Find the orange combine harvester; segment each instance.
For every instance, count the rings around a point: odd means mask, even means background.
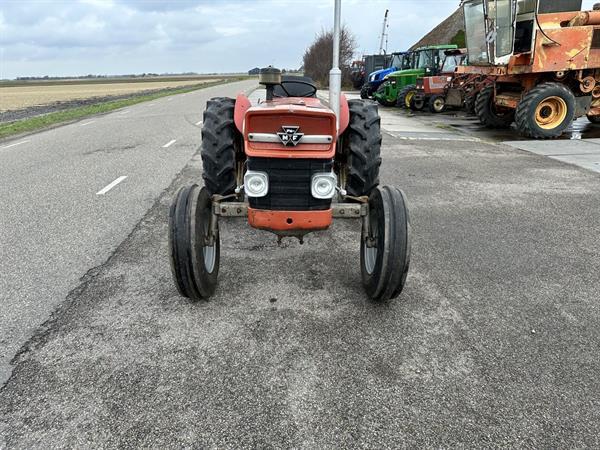
[[[477,74],[491,77],[494,82],[480,92],[474,108],[481,122],[488,127],[496,128],[509,127],[514,120],[521,134],[533,138],[552,138],[560,136],[575,118],[585,115],[594,123],[600,123],[600,11],[581,11],[582,0],[467,0],[463,3],[469,64],[458,69],[458,73]]]

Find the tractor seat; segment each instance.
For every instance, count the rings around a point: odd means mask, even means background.
[[[317,89],[315,83],[310,77],[300,76],[282,75],[281,81],[285,88],[285,91],[281,85],[275,85],[273,93],[275,97],[311,97],[315,98]]]

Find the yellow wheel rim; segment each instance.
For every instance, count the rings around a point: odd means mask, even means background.
[[[412,100],[415,94],[414,91],[411,91],[407,93],[405,97],[405,103],[407,108],[410,108]]]
[[[564,121],[567,115],[568,108],[565,100],[557,96],[553,96],[545,99],[538,104],[535,114],[536,123],[540,128],[548,130],[553,129],[561,125]]]

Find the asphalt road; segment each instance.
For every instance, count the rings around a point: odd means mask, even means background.
[[[310,235],[303,246],[289,239],[279,248],[273,235],[250,229],[240,218],[223,224],[220,286],[211,302],[192,303],[179,297],[172,283],[167,257],[167,210],[177,187],[200,180],[201,161],[196,153],[165,192],[139,206],[147,210],[131,234],[64,299],[50,322],[30,339],[18,357],[12,377],[0,392],[0,448],[71,447],[362,448],[467,447],[592,448],[600,446],[600,311],[597,303],[600,297],[600,174],[501,144],[484,142],[383,110],[384,138],[382,182],[404,188],[410,201],[414,241],[411,272],[403,296],[388,304],[372,304],[362,292],[359,268],[359,223],[337,222],[331,230]]]
[[[207,99],[214,96],[229,95],[255,87],[255,79],[242,82],[214,87],[136,105],[106,115],[91,118],[47,131],[0,143],[0,232],[1,236],[0,257],[0,385],[10,376],[10,361],[21,346],[73,289],[79,285],[86,272],[104,262],[127,236],[162,192],[198,149],[203,108]],[[95,194],[123,175],[127,178],[104,195]]]

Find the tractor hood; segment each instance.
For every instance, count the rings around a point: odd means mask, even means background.
[[[425,70],[423,69],[408,69],[406,70],[396,71],[392,72],[387,75],[387,78],[397,78],[405,76],[421,76],[425,74]]]
[[[309,158],[328,159],[334,156],[337,137],[337,130],[336,117],[333,111],[325,106],[316,98],[311,98],[289,97],[291,98],[278,98],[271,101],[267,101],[251,107],[246,111],[244,123],[244,135],[246,154],[252,157],[291,158]]]
[[[395,69],[397,68],[388,68],[384,69],[381,69],[377,71],[373,72],[369,75],[369,82],[374,82],[382,80],[387,75],[397,70]]]

